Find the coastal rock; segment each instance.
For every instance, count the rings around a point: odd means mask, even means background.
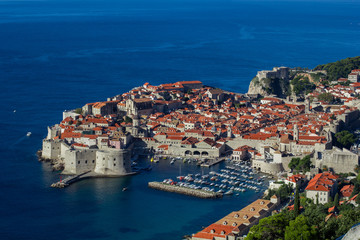
[[[287,78],[281,79],[283,78],[263,78],[259,79],[256,75],[251,81],[249,85],[248,95],[253,95],[258,94],[265,97],[268,96],[275,96],[283,98],[290,92],[291,92],[289,80]]]
[[[249,88],[247,94],[251,95],[255,95],[258,94],[262,96],[267,96],[268,94],[265,90],[266,86],[265,86],[263,81],[261,81],[256,77],[254,77],[251,82],[250,81]]]

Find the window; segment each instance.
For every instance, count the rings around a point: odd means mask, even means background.
[[[225,221],[224,220],[223,225],[227,225],[227,221]]]
[[[85,163],[86,164],[89,162],[86,160]]]
[[[116,166],[116,163],[114,163],[114,166]]]
[[[239,214],[235,214],[234,217],[234,218],[238,218],[239,216]]]
[[[80,161],[78,161],[78,164],[80,164]]]
[[[95,160],[92,160],[92,163],[95,163]]]

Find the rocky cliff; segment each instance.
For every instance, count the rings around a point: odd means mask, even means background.
[[[274,78],[272,79],[267,78],[259,79],[258,77],[254,77],[251,81],[249,87],[248,94],[259,94],[263,96],[275,95],[279,97],[286,97],[290,91],[291,93],[289,80],[285,79]]]

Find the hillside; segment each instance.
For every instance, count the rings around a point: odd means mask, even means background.
[[[340,78],[347,78],[347,76],[351,71],[351,70],[360,68],[360,56],[349,58],[344,59],[331,63],[316,66],[313,70],[325,70],[327,71],[327,75],[329,80],[332,81],[336,80]]]

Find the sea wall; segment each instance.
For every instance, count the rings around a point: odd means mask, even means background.
[[[149,182],[148,185],[151,188],[164,191],[177,193],[192,196],[202,198],[208,198],[206,199],[213,198],[221,198],[222,196],[222,194],[220,193],[210,192],[199,190],[193,189],[177,186],[166,184],[159,182]]]

